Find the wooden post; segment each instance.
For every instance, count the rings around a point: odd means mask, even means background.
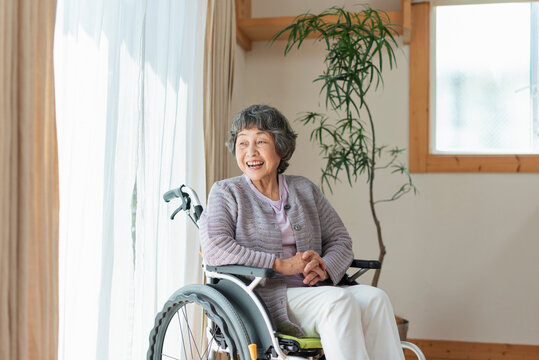
[[[402,21],[403,33],[402,35],[404,44],[410,44],[411,36],[411,26],[412,28],[411,20],[412,16],[411,9],[411,0],[401,0]]]
[[[247,50],[251,50],[252,46],[252,42],[243,32],[238,25],[240,19],[251,19],[251,0],[235,0],[236,16],[236,41],[243,49]]]
[[[429,152],[429,141],[430,73],[430,62],[429,58],[430,52],[430,3],[420,3],[413,6],[412,14],[413,30],[411,35],[410,52],[410,141],[409,145],[410,151],[409,166],[410,172],[426,172],[426,159]]]

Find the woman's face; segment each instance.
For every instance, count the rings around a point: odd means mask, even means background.
[[[254,125],[249,129],[244,129],[238,133],[235,151],[237,163],[243,173],[247,175],[253,183],[259,181],[277,181],[277,169],[280,163],[281,158],[276,151],[274,139],[272,134],[268,132],[260,130]]]

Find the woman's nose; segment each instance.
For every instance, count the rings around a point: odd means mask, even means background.
[[[247,149],[247,154],[250,155],[256,155],[258,152],[255,144],[254,143],[250,143]]]

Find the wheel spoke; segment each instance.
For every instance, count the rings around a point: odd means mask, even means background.
[[[206,356],[207,353],[209,357],[210,349],[212,348],[213,342],[215,339],[215,334],[216,330],[215,329],[213,334],[211,331],[209,332],[211,336],[211,341],[209,338],[208,340],[208,344],[206,348],[205,352],[204,352],[202,357]]]
[[[181,339],[182,341],[183,349],[185,357],[186,360],[189,359],[187,355],[185,343],[182,328],[181,319],[179,315],[179,312],[176,312],[176,313],[178,320],[179,327]]]
[[[189,335],[189,337],[194,341],[190,342],[192,341],[189,342],[190,346],[191,354],[193,354],[192,345],[193,342],[198,355],[199,360],[200,359],[202,359],[200,352],[196,343],[196,340],[192,332],[191,328],[189,324],[189,321],[187,317],[186,307],[183,307],[182,310],[186,323]]]
[[[181,359],[177,358],[164,354],[162,354],[162,356],[167,358],[170,359],[176,360],[180,360]]]

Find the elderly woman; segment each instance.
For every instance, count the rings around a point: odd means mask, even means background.
[[[371,286],[361,285],[349,287],[317,286],[321,281],[329,278],[334,285],[340,281],[353,259],[351,239],[339,216],[316,185],[304,177],[283,174],[294,151],[296,136],[285,117],[275,108],[262,105],[253,105],[241,111],[234,119],[227,147],[235,156],[243,175],[215,183],[211,190],[206,209],[201,218],[201,245],[205,261],[210,265],[240,264],[254,267],[273,268],[277,274],[257,290],[281,332],[299,337],[308,336],[320,336],[327,360],[356,359],[404,359],[390,302],[384,292]]]

